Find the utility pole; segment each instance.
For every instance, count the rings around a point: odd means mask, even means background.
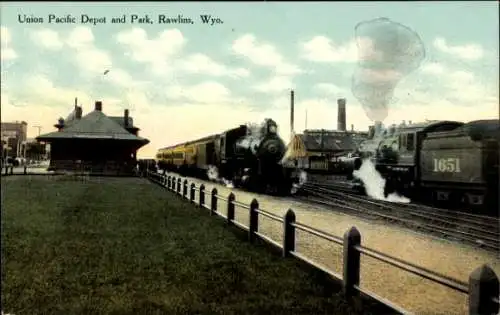
[[[40,136],[40,134],[42,127],[40,126],[33,126],[33,127],[38,129],[38,136]]]

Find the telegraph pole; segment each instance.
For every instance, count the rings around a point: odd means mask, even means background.
[[[42,126],[33,126],[33,127],[38,129],[38,136],[40,136],[40,131],[41,133]]]

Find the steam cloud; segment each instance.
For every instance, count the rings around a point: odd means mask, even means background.
[[[398,203],[409,203],[410,199],[406,197],[398,195],[397,193],[392,193],[385,197],[384,193],[386,181],[376,169],[373,163],[369,159],[365,159],[359,169],[353,172],[353,176],[359,179],[363,182],[367,195],[375,199]]]
[[[224,185],[228,188],[234,188],[234,186],[232,182],[231,181],[224,178],[220,178],[219,175],[218,169],[217,167],[213,165],[209,165],[208,168],[207,172],[207,176],[209,179],[210,180]]]
[[[353,94],[363,106],[368,117],[373,121],[382,121],[388,116],[388,106],[392,99],[395,88],[400,80],[418,68],[425,57],[425,47],[418,34],[408,27],[385,18],[379,18],[362,22],[355,26],[355,37],[358,49],[359,61],[352,77],[351,88]]]

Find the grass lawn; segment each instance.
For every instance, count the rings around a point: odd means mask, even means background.
[[[92,177],[83,182],[65,177],[25,176],[2,177],[2,311],[14,314],[121,314],[365,314],[378,312],[373,304],[368,305],[357,300],[349,305],[336,293],[329,293],[314,281],[311,273],[301,269],[295,261],[274,255],[261,246],[256,246],[240,240],[223,223],[209,216],[208,212],[195,207],[144,179]]]

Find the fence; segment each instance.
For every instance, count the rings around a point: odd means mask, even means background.
[[[294,257],[324,272],[342,283],[343,292],[347,298],[355,296],[361,293],[374,299],[403,314],[408,312],[389,301],[365,289],[360,286],[360,258],[361,254],[365,255],[421,277],[468,295],[469,299],[469,314],[497,314],[499,310],[499,279],[493,270],[487,265],[480,266],[470,274],[468,283],[463,282],[437,273],[433,271],[413,264],[361,245],[361,234],[355,227],[351,227],[342,237],[335,236],[315,228],[296,221],[295,213],[290,209],[281,217],[259,208],[259,202],[255,199],[248,205],[236,201],[235,195],[231,192],[227,197],[219,196],[216,187],[209,193],[210,199],[210,207],[205,202],[206,192],[203,184],[196,188],[195,184],[174,176],[148,172],[147,177],[154,182],[170,190],[203,208],[210,209],[210,215],[218,215],[224,218],[228,225],[234,225],[248,232],[248,240],[253,243],[258,238],[281,250],[283,257]],[[297,230],[306,232],[323,239],[343,246],[343,275],[338,274],[295,251]],[[283,224],[283,244],[279,243],[259,232],[259,219],[260,215]],[[249,210],[249,227],[235,220],[235,206]],[[218,211],[219,200],[226,201],[227,217]],[[199,201],[194,200],[196,191],[199,195]]]

